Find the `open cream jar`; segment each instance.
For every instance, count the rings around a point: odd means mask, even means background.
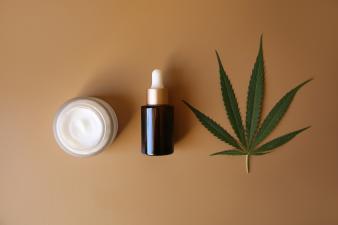
[[[60,147],[66,152],[74,156],[90,156],[98,153],[108,146],[115,138],[118,130],[118,121],[115,113],[112,107],[104,101],[100,99],[92,97],[87,97],[85,98],[77,98],[67,101],[59,110],[56,115],[53,126],[55,139]]]

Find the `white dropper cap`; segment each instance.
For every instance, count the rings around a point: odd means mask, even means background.
[[[150,105],[168,104],[168,96],[167,89],[164,87],[163,82],[163,78],[161,70],[157,69],[154,69],[152,73],[152,83],[151,88],[148,89],[147,94],[147,104]]]
[[[152,83],[151,88],[153,89],[164,88],[163,81],[162,71],[158,69],[154,69],[156,70],[153,70],[152,75]]]

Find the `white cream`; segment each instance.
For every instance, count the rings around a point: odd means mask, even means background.
[[[58,112],[54,122],[54,131],[55,137],[60,147],[68,153],[77,156],[87,156],[95,154],[101,151],[112,142],[116,135],[118,127],[116,115],[113,109],[105,102],[96,98],[76,98],[78,99],[73,99],[67,102]]]

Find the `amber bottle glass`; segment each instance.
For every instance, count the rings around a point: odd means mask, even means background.
[[[151,156],[156,156],[172,154],[174,150],[174,143],[173,137],[174,129],[174,107],[168,103],[168,97],[167,90],[163,87],[162,76],[161,71],[155,69],[152,74],[152,85],[150,89],[148,89],[147,101],[147,105],[141,106],[141,151],[145,154]]]

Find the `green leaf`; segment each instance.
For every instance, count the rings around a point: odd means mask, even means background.
[[[227,150],[214,153],[209,156],[220,155],[230,155],[234,156],[241,155],[245,155],[248,153],[242,152],[241,151],[237,149],[232,149],[234,150]]]
[[[250,153],[250,155],[257,156],[264,155],[270,153],[270,151],[265,151],[267,152],[256,152],[258,153],[254,152]]]
[[[262,125],[257,134],[254,141],[254,146],[256,146],[266,138],[273,130],[278,124],[286,112],[291,103],[299,89],[307,83],[311,81],[313,79],[310,79],[300,84],[290,91],[279,100],[279,101],[273,108],[267,116],[263,122]]]
[[[265,154],[271,152],[271,150],[272,150],[288,142],[294,138],[296,136],[302,132],[311,127],[309,126],[289,133],[274,139],[268,142],[257,149],[255,150],[253,154],[257,153],[258,154],[262,153]]]
[[[230,81],[224,69],[218,53],[216,50],[216,53],[219,66],[219,70],[221,87],[224,105],[229,119],[233,129],[242,144],[242,145],[246,146],[246,143],[245,134],[239,109],[236,97]]]
[[[215,136],[221,140],[227,143],[236,148],[240,148],[238,143],[227,131],[214,121],[210,118],[201,112],[185,101],[183,101],[190,109],[205,128],[206,128]]]
[[[251,143],[258,128],[260,121],[261,114],[262,108],[262,104],[264,96],[264,65],[263,56],[262,39],[261,35],[260,43],[260,47],[252,73],[248,89],[247,101],[246,124],[246,131],[248,143],[249,147]]]

